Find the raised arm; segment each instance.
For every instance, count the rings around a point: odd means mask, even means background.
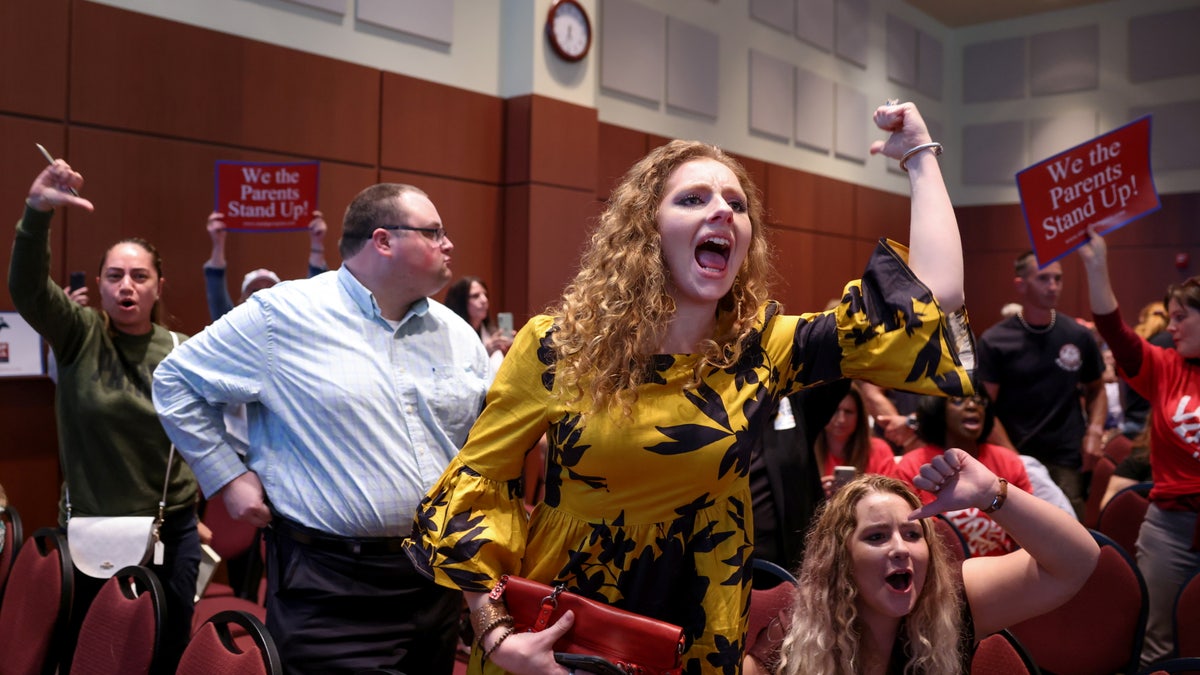
[[[1067,513],[1011,485],[1002,485],[994,474],[964,451],[953,448],[923,467],[913,481],[917,487],[934,493],[939,497],[909,517],[924,517],[946,511],[975,507],[983,510],[992,509],[989,515],[1021,545],[1021,549],[1003,556],[972,558],[964,562],[962,570],[964,586],[979,638],[1053,609],[1070,599],[1084,585],[1098,561],[1099,548],[1087,530]]]
[[[1085,268],[1089,291],[1089,299],[1092,311],[1094,315],[1108,314],[1116,310],[1118,306],[1117,300],[1111,285],[1107,263],[1107,246],[1102,237],[1094,228],[1089,228],[1089,241],[1081,246],[1078,251]]]
[[[50,277],[49,233],[52,213],[56,207],[67,206],[93,210],[91,202],[71,193],[83,185],[83,177],[60,159],[38,173],[29,190],[22,218],[16,229],[8,273],[9,292],[15,307],[37,332],[48,340],[54,350],[61,350],[80,324],[70,318],[80,315],[80,309]]]
[[[313,211],[313,217],[308,226],[310,238],[310,250],[308,260],[309,278],[328,270],[328,266],[324,255],[325,247],[324,239],[327,231],[327,226],[321,211]]]
[[[911,155],[903,165],[909,176],[911,191],[909,249],[909,267],[929,287],[945,312],[955,312],[964,304],[962,247],[956,219],[934,150],[930,148]],[[879,128],[892,133],[887,140],[874,142],[870,150],[872,154],[882,154],[896,160],[902,159],[908,151],[932,141],[925,123],[914,104],[908,103],[882,106],[875,110],[874,121]]]
[[[210,258],[204,265],[206,299],[209,309],[211,319],[215,321],[233,308],[233,301],[229,293],[226,278],[226,268],[227,264],[225,250],[226,234],[226,226],[223,220],[223,213],[214,211],[207,217],[206,228],[212,243]]]

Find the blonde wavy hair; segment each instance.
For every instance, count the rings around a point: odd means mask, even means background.
[[[566,288],[560,305],[549,310],[556,324],[550,343],[556,353],[555,380],[563,385],[560,393],[569,405],[588,398],[591,412],[618,405],[629,418],[639,388],[653,371],[653,358],[676,307],[669,292],[670,276],[662,250],[657,214],[669,176],[681,165],[694,160],[713,159],[731,169],[745,192],[752,236],[747,255],[730,290],[719,302],[714,333],[699,346],[701,351],[690,386],[696,386],[705,367],[728,368],[741,358],[744,338],[752,332],[759,310],[767,301],[771,262],[770,248],[763,231],[761,195],[742,165],[717,147],[696,142],[675,140],[654,150],[631,167],[613,193],[581,257],[580,271]]]
[[[903,482],[882,475],[866,474],[847,484],[822,506],[807,536],[805,553],[789,629],[782,644],[778,674],[783,675],[851,675],[861,671],[860,642],[863,630],[859,623],[856,601],[858,595],[849,548],[857,523],[857,503],[871,493],[896,494],[916,510],[922,503]],[[908,638],[912,657],[903,672],[927,675],[957,675],[962,670],[962,657],[958,648],[961,623],[961,595],[957,578],[952,569],[949,554],[941,543],[929,519],[921,519],[921,527],[931,552],[924,586],[914,608],[901,625]]]

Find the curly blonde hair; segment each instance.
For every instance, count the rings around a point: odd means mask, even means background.
[[[717,147],[696,142],[675,140],[654,150],[631,167],[613,193],[581,257],[580,271],[566,288],[560,305],[549,310],[556,326],[551,338],[556,355],[555,378],[568,405],[588,398],[591,412],[617,405],[629,417],[639,389],[652,371],[653,359],[676,307],[669,292],[670,276],[662,250],[657,214],[669,176],[680,166],[693,160],[712,159],[731,169],[745,192],[752,235],[749,250],[729,292],[719,301],[714,335],[700,344],[701,352],[690,387],[698,383],[703,368],[730,368],[741,356],[743,339],[753,331],[759,309],[767,302],[772,253],[763,231],[761,195],[742,165]]]
[[[857,526],[857,503],[872,493],[897,494],[915,509],[921,506],[920,500],[900,480],[869,473],[847,484],[824,504],[807,536],[806,550],[789,629],[782,644],[779,670],[780,675],[850,675],[861,671],[860,642],[863,630],[859,623],[856,602],[858,590],[854,583],[849,543]],[[928,518],[920,524],[930,550],[930,560],[923,589],[914,608],[900,626],[908,638],[912,657],[903,672],[927,675],[948,675],[962,672],[962,656],[957,648],[961,626],[961,595],[956,575],[952,571],[949,555]]]

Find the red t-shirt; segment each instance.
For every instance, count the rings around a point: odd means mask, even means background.
[[[976,507],[949,512],[945,514],[964,536],[972,556],[1001,555],[1015,549],[1015,544],[1002,527]],[[1032,494],[1032,486],[1023,462],[1017,453],[1006,447],[984,443],[980,445],[977,459],[997,476],[1006,480],[1012,485]],[[903,455],[897,467],[900,479],[912,486],[926,505],[934,500],[936,495],[916,488],[911,483],[921,466],[944,453],[944,449],[930,444],[913,450]]]
[[[1095,316],[1098,330],[1113,350],[1114,359],[1132,388],[1151,402],[1151,466],[1154,485],[1150,495],[1152,501],[1168,500],[1184,496],[1200,494],[1200,366],[1183,358],[1176,350],[1157,347],[1140,338],[1120,319],[1119,312]]]

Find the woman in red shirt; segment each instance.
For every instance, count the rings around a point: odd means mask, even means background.
[[[1173,604],[1182,582],[1200,566],[1200,363],[1200,276],[1168,287],[1165,299],[1169,321],[1167,329],[1176,344],[1175,350],[1155,346],[1136,334],[1121,318],[1108,271],[1106,243],[1095,230],[1090,230],[1091,240],[1079,249],[1087,274],[1091,307],[1098,331],[1111,350],[1122,375],[1133,389],[1150,401],[1150,457],[1154,486],[1150,494],[1151,504],[1138,535],[1136,556],[1149,592],[1149,613],[1142,656],[1143,665],[1167,655],[1173,648]]]
[[[858,474],[873,473],[896,477],[896,460],[890,446],[882,439],[870,433],[862,397],[856,386],[852,386],[826,425],[815,439],[814,450],[821,472],[823,485],[828,496],[834,489],[833,476],[835,466],[854,466]]]
[[[1006,479],[1010,484],[1032,494],[1033,489],[1023,463],[1017,453],[1009,448],[984,442],[994,425],[995,418],[984,389],[977,387],[977,394],[970,397],[924,397],[917,410],[918,436],[927,444],[907,452],[900,460],[897,467],[897,476],[910,485],[921,466],[941,455],[950,447],[961,448],[989,469],[998,477]],[[1003,554],[1015,549],[1015,545],[1004,529],[979,509],[969,508],[944,514],[964,534],[972,556]],[[919,495],[924,503],[931,503],[937,495],[920,490]]]

